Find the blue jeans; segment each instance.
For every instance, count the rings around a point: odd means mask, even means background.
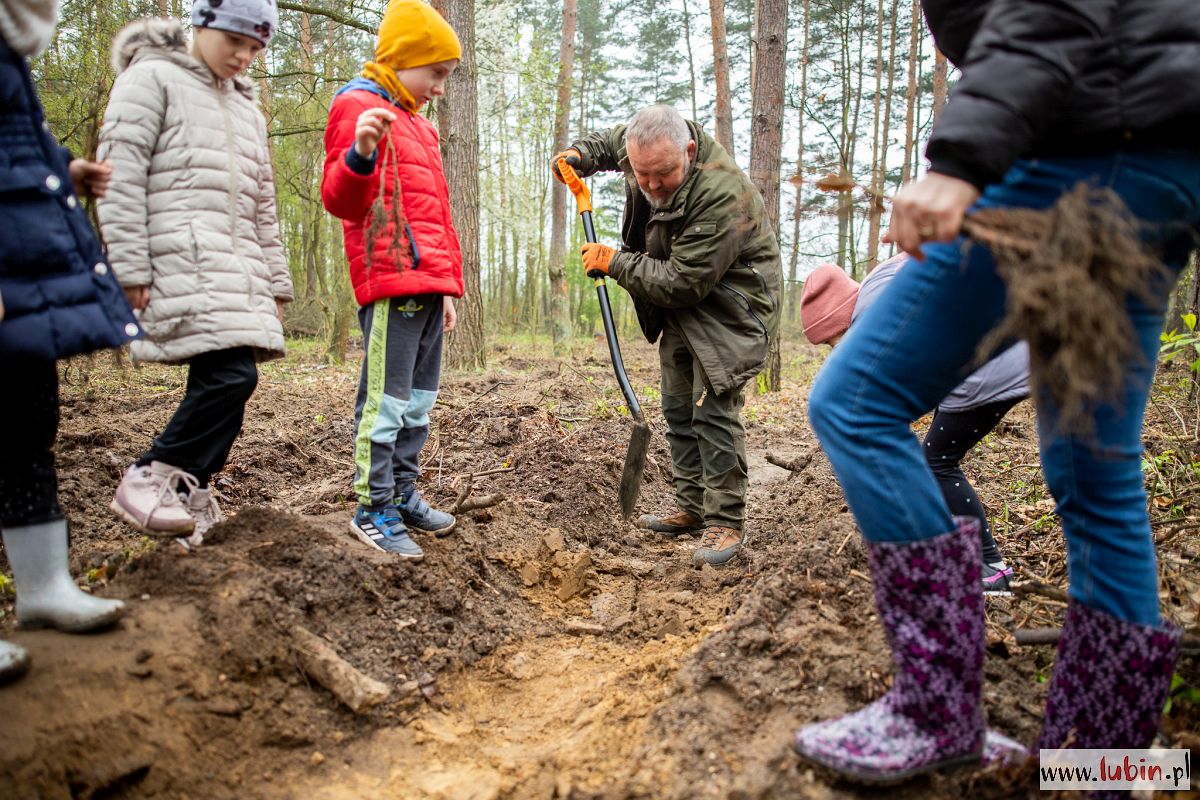
[[[915,541],[952,531],[952,517],[910,424],[931,409],[968,374],[977,344],[1003,317],[1006,291],[988,250],[963,240],[925,247],[926,261],[908,264],[850,330],[827,361],[812,388],[809,401],[810,422],[832,464],[865,537],[870,541]],[[1095,411],[1095,441],[1055,434],[1056,407],[1037,397],[1044,477],[1057,502],[1067,540],[1071,596],[1080,602],[1132,622],[1154,626],[1158,621],[1157,576],[1141,469],[1141,431],[1170,285],[1163,281],[1151,306],[1134,297],[1127,305],[1145,360],[1129,365],[1121,396]],[[1114,190],[1147,226],[1145,238],[1160,249],[1174,276],[1182,269],[1193,241],[1191,229],[1200,219],[1200,152],[1157,150],[1020,161],[997,184],[987,188],[976,207],[1047,208],[1082,179]]]

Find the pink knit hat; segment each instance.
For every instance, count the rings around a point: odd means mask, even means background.
[[[804,283],[800,305],[801,320],[805,335],[814,344],[822,344],[845,332],[849,328],[852,314],[859,291],[859,284],[850,278],[841,267],[833,264],[823,264],[813,271]]]

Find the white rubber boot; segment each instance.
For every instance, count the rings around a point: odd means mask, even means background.
[[[22,675],[28,668],[30,660],[29,654],[23,647],[0,639],[0,683],[5,683]]]
[[[110,625],[122,616],[125,604],[118,600],[96,598],[80,590],[70,575],[67,556],[67,526],[66,519],[32,525],[13,527],[3,530],[3,540],[13,573],[16,592],[16,615],[18,622],[27,627],[53,627],[70,632],[86,632]]]

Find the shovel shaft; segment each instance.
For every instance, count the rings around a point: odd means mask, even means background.
[[[601,278],[596,280],[596,288],[604,327],[615,375],[633,419],[642,422],[642,414],[638,400],[628,378],[623,362],[619,344],[615,331],[615,327],[610,304],[604,280]]]
[[[605,334],[616,378],[632,417],[639,422],[643,421],[639,402],[628,378],[622,357],[605,281],[602,273],[593,274],[589,272],[589,276],[594,278]],[[588,242],[597,242],[591,210],[580,212],[584,228],[585,237]]]
[[[641,409],[626,372],[621,353],[603,272],[592,271],[588,273],[594,280],[607,342],[616,378],[635,424],[626,456],[618,493],[622,514],[627,520],[631,517],[639,494],[650,437],[650,431],[643,418]],[[575,197],[584,229],[586,241],[593,243],[597,242],[589,193],[586,187],[565,159],[559,159],[558,164],[561,175]]]

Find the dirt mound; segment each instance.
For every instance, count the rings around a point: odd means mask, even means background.
[[[71,366],[59,450],[63,502],[73,527],[73,568],[89,589],[126,599],[131,613],[116,631],[87,638],[0,628],[35,656],[30,675],[0,691],[10,725],[0,726],[0,783],[15,797],[412,798],[873,798],[800,764],[788,747],[795,726],[852,710],[886,692],[892,670],[875,614],[864,549],[839,487],[806,424],[803,378],[782,394],[746,399],[751,485],[744,556],[724,570],[691,566],[695,537],[662,538],[619,518],[615,492],[631,428],[602,352],[556,362],[506,351],[486,373],[446,376],[418,486],[439,507],[476,503],[449,538],[419,537],[427,559],[414,565],[366,548],[350,535],[354,369],[326,368],[301,355],[267,365],[228,467],[216,482],[232,515],[190,556],[170,543],[154,544],[111,519],[106,507],[119,475],[168,417],[182,390],[181,370]],[[1032,412],[1023,405],[972,454],[967,468],[990,511],[1004,554],[1024,577],[1061,585],[1066,571],[1062,542],[1038,468]],[[985,703],[993,727],[1030,742],[1039,724],[1053,647],[1016,647],[1012,630],[1060,625],[1063,604],[1052,593],[989,600]],[[1176,522],[1158,523],[1168,615],[1195,626],[1197,550],[1188,477],[1193,459],[1165,415],[1151,432],[1156,508]],[[311,632],[355,668],[389,689],[386,701],[356,715],[311,677],[296,645],[298,630]],[[632,343],[625,355],[654,431],[638,512],[664,509],[672,503],[669,458],[655,398],[655,353]],[[888,790],[897,798],[1000,797],[1008,785],[994,773],[969,771]],[[1186,742],[1200,712],[1185,691],[1197,681],[1195,660],[1185,659],[1170,730],[1171,742]],[[802,352],[789,360],[803,374],[814,362]]]

